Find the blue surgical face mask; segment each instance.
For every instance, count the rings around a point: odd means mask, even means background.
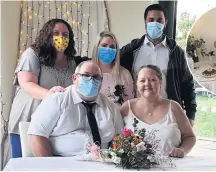
[[[99,91],[100,81],[98,81],[92,78],[91,79],[87,79],[88,77],[85,79],[85,77],[79,77],[78,80],[78,84],[77,91],[82,95],[86,97],[93,97],[97,96],[97,95]]]
[[[149,36],[153,39],[157,39],[161,37],[163,33],[164,25],[160,23],[156,22],[149,22],[148,24],[147,22],[147,27],[146,31],[148,35]]]
[[[114,49],[106,47],[98,47],[98,54],[97,54],[99,59],[104,63],[107,64],[113,63],[111,62],[115,59],[116,53],[116,49]]]

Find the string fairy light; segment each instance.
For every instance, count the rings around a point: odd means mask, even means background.
[[[79,14],[79,11],[78,6],[79,6],[78,2],[76,2],[77,14],[77,21],[76,19],[77,28],[76,33],[77,31],[77,36],[76,40],[77,46],[77,52],[79,52],[79,46],[80,48],[78,39],[79,37],[79,16],[78,18]]]
[[[71,25],[73,31],[73,23],[74,25],[73,20],[73,3],[72,1],[70,6],[71,8],[70,13],[71,11]]]
[[[48,2],[49,14],[48,19],[50,19],[50,13],[51,11],[50,6],[50,2],[48,0],[47,4]]]
[[[88,26],[87,24],[88,30],[87,35],[88,33],[87,41],[88,39],[87,46],[87,51],[86,49],[87,57],[89,52],[88,50],[90,45],[89,37],[89,34],[90,30],[89,29],[90,15],[90,6],[91,8],[90,4],[90,0],[88,3],[88,24],[87,22]]]
[[[29,32],[28,28],[29,24],[28,23],[29,20],[28,19],[29,15],[28,17],[29,13],[29,12],[28,8],[29,10],[28,5],[28,0],[26,6],[27,10],[26,23],[26,31],[27,35],[26,36],[25,48],[25,50],[28,42],[28,30]]]
[[[22,39],[22,35],[23,33],[21,29],[22,22],[23,8],[23,1],[20,1],[20,6],[21,10],[20,17],[19,32],[19,37],[18,46],[18,50],[20,50],[20,46]],[[19,59],[20,53],[20,51],[17,52],[17,56]]]
[[[79,25],[80,29],[80,38],[82,42],[82,43],[80,46],[80,53],[78,54],[82,54],[82,49],[83,45],[81,45],[84,43],[83,39],[82,35],[83,36],[81,28],[82,28],[83,18],[83,13],[82,15],[83,11],[83,0],[79,6],[81,7],[80,12],[81,13],[80,26]]]
[[[31,43],[33,39],[33,30],[34,28],[33,29],[34,24],[34,20],[33,16],[34,10],[33,12],[34,7],[34,3],[32,0],[31,9]]]
[[[61,6],[60,4],[61,10],[60,8],[61,12],[60,10],[61,16],[62,19],[62,1],[60,1]]]
[[[57,6],[57,2],[55,0],[55,7],[56,11],[55,9],[56,19],[57,17],[57,10],[58,10]]]
[[[37,22],[38,20],[37,25],[37,34],[39,30],[40,21],[39,23],[39,13],[41,5],[38,0],[38,8],[37,17],[38,15]]]
[[[94,24],[93,26],[94,19],[91,15],[91,11],[93,8],[95,3],[91,4],[91,0],[85,1],[56,1],[58,0],[52,1],[21,1],[20,4],[21,11],[20,16],[20,25],[19,38],[18,49],[19,49],[18,53],[18,58],[33,41],[34,41],[37,34],[42,27],[44,23],[51,19],[56,18],[61,18],[67,21],[71,26],[74,33],[74,37],[75,43],[77,50],[78,55],[89,55],[89,50],[91,42],[90,37],[91,33],[94,32]],[[107,8],[104,9],[107,11]],[[107,20],[107,18],[104,19]],[[108,25],[105,26],[108,27]]]
[[[45,23],[45,19],[44,16],[45,18],[45,13],[44,8],[42,8],[43,10],[43,16],[42,14],[43,19],[43,23]],[[45,4],[44,6],[45,2],[43,0],[43,5],[45,8]]]
[[[106,1],[104,1],[105,11],[105,16],[106,14],[105,20],[106,18],[106,23],[105,28],[106,26],[105,30],[109,31],[109,27],[110,29],[109,24],[108,13]]]
[[[67,9],[67,1],[65,4],[65,8],[66,14],[65,12],[66,18],[67,22],[68,20],[68,15],[70,14],[68,10]]]

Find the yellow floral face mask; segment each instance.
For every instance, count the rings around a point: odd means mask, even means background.
[[[53,36],[53,43],[57,51],[64,51],[67,47],[69,42],[69,38],[67,38],[63,36]]]

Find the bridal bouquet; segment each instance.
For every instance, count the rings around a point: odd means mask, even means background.
[[[133,132],[129,129],[125,128],[123,128],[121,134],[114,137],[109,153],[109,157],[111,158],[112,162],[121,166],[124,168],[131,169],[129,168],[137,169],[141,168],[144,169],[148,169],[150,168],[157,163],[154,158],[155,153],[152,145],[146,142],[144,138],[145,138],[145,136],[146,130],[144,129],[138,130],[137,132]]]
[[[97,144],[89,142],[86,146],[86,152],[85,157],[82,157],[83,159],[92,161],[109,162],[113,163],[123,168],[130,169],[150,169],[151,167],[155,167],[160,165],[164,162],[168,163],[167,162],[162,155],[158,154],[159,150],[158,144],[159,140],[157,141],[153,130],[151,133],[147,133],[144,128],[139,130],[136,127],[136,119],[134,119],[134,133],[132,130],[125,128],[122,129],[120,134],[114,137],[112,141],[109,149],[101,149]],[[170,164],[172,164],[169,157]]]

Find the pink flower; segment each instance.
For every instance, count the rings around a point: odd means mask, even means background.
[[[98,145],[94,144],[91,146],[91,151],[92,155],[98,157],[100,152],[100,147]]]
[[[127,137],[131,135],[132,134],[132,130],[125,128],[124,128],[121,130],[123,135],[125,136],[123,137]]]

